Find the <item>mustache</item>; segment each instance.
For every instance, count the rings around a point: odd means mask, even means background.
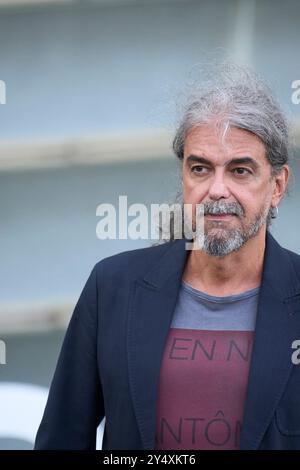
[[[205,202],[203,203],[204,209],[204,215],[228,214],[240,216],[244,216],[244,211],[241,205],[235,202],[230,203],[218,202]]]

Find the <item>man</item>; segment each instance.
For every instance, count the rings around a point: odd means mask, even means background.
[[[196,219],[196,204],[204,204],[204,239],[201,248],[187,251],[185,237],[147,248],[130,251],[109,257],[96,264],[83,290],[68,328],[51,388],[43,419],[36,438],[35,449],[95,449],[96,429],[102,418],[106,416],[103,449],[300,449],[300,369],[292,360],[292,343],[300,337],[300,256],[279,246],[268,230],[288,184],[288,134],[284,117],[268,89],[254,74],[244,69],[227,65],[218,67],[211,77],[194,90],[186,104],[173,144],[174,152],[182,162],[183,203],[192,204],[194,226]],[[197,242],[199,235],[196,230],[193,242]]]

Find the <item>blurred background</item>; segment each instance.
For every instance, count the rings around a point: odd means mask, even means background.
[[[208,53],[222,47],[237,60],[253,66],[273,87],[293,126],[295,151],[291,163],[293,172],[289,195],[283,202],[271,231],[283,245],[299,253],[300,220],[299,215],[300,189],[296,183],[300,176],[300,106],[292,102],[292,81],[300,80],[299,51],[300,2],[296,0],[136,0],[48,0],[0,0],[0,78],[5,84],[6,104],[0,104],[0,340],[5,342],[6,364],[0,364],[0,449],[31,449],[40,420],[67,323],[88,275],[97,261],[117,252],[149,245],[151,240],[99,240],[96,236],[96,207],[101,203],[118,204],[119,195],[128,195],[128,204],[139,202],[147,204],[169,200],[177,189],[179,166],[171,151],[172,128],[175,116],[172,101],[193,67]],[[102,443],[100,429],[98,447]]]

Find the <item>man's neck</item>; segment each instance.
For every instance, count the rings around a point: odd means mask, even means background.
[[[201,250],[192,250],[189,255],[187,261],[182,278],[194,287],[209,294],[223,296],[240,293],[259,286],[261,282],[265,248],[265,240],[266,232],[263,227],[256,236],[246,242],[241,249],[226,256],[222,257],[211,256]]]

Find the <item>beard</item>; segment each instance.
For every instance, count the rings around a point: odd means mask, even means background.
[[[204,228],[204,233],[199,234],[195,233],[195,237],[199,240],[201,240],[200,245],[201,249],[206,253],[212,256],[223,257],[231,253],[239,250],[247,241],[256,236],[260,229],[264,224],[269,225],[272,217],[272,208],[267,204],[254,216],[253,220],[243,224],[239,227],[235,228],[227,228],[227,222],[214,220],[206,220],[206,225]],[[204,215],[209,214],[233,214],[243,220],[244,216],[244,212],[240,204],[236,203],[212,202],[203,202],[204,210]]]

